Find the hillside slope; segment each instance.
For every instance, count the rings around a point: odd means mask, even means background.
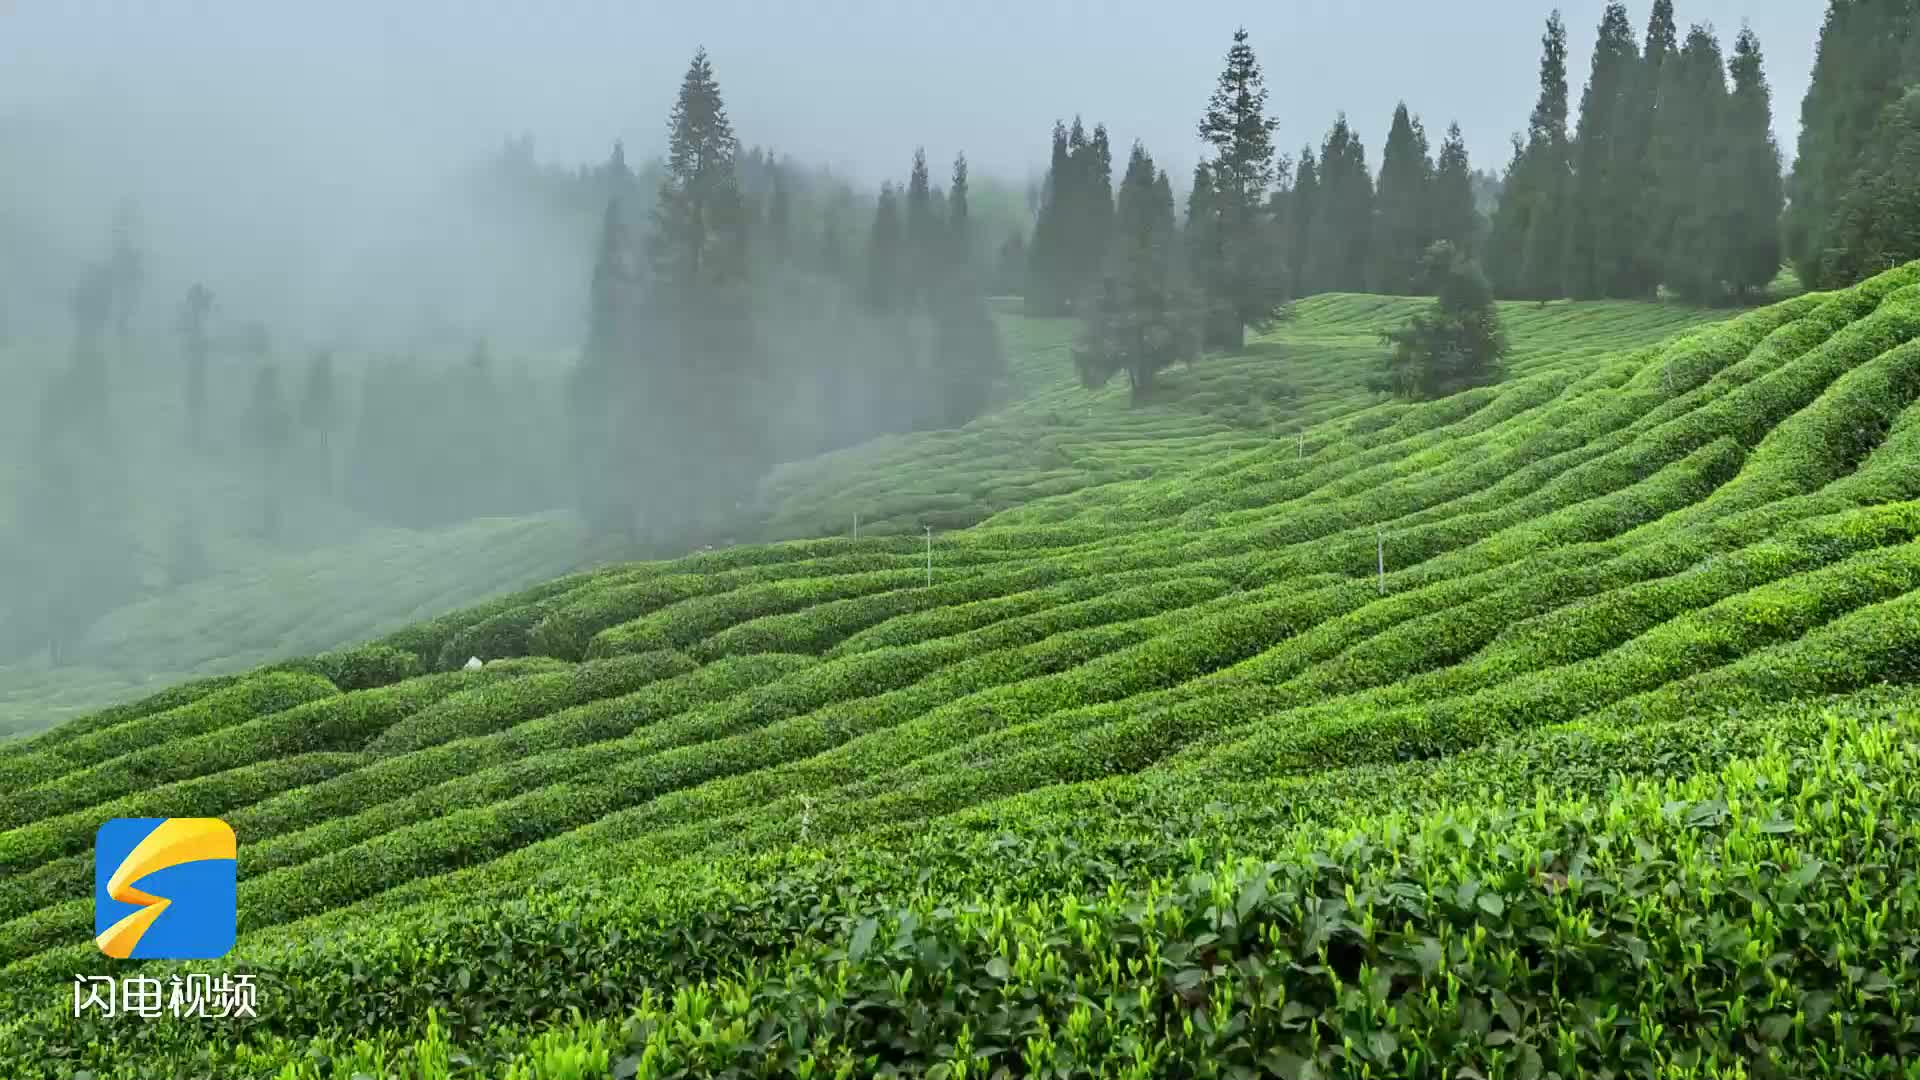
[[[0,749],[0,1057],[32,1075],[477,1076],[1069,1076],[1434,1075],[1888,1075],[1920,1053],[1897,973],[1920,934],[1920,783],[1912,740],[1920,633],[1920,263],[1837,293],[1809,295],[1638,348],[1525,350],[1507,383],[1431,403],[1301,415],[1298,436],[1172,456],[1165,466],[1032,499],[925,548],[917,535],[793,541],[594,571],[278,670],[180,688]],[[241,837],[240,944],[225,961],[144,969],[256,973],[262,1014],[249,1024],[72,1019],[72,976],[109,969],[91,944],[91,835],[104,816],[223,816]],[[1365,378],[1357,347],[1288,371],[1302,389]],[[1554,336],[1575,342],[1588,326],[1572,312]],[[469,654],[508,660],[453,671]]]

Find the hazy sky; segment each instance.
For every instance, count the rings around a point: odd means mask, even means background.
[[[1042,164],[1051,119],[1080,111],[1107,122],[1120,147],[1139,137],[1179,177],[1194,161],[1194,125],[1236,24],[1245,23],[1267,73],[1282,147],[1318,141],[1338,109],[1350,113],[1375,161],[1394,101],[1404,96],[1436,135],[1457,118],[1479,167],[1503,165],[1508,134],[1526,124],[1548,0],[1271,0],[1267,3],[869,0],[644,2],[391,0],[150,0],[0,0],[0,117],[22,104],[119,101],[130,121],[189,145],[213,135],[242,144],[291,172],[362,170],[342,183],[401,184],[421,166],[468,154],[510,132],[534,132],[542,159],[598,159],[616,134],[639,156],[657,153],[676,81],[696,44],[710,49],[740,136],[873,179],[903,173],[915,143],[939,161],[964,148],[980,170],[1019,176]],[[1680,22],[1713,22],[1727,42],[1748,19],[1764,44],[1782,145],[1789,158],[1823,7],[1822,0],[1678,0]],[[1599,1],[1569,3],[1574,97],[1584,79]],[[1643,29],[1649,0],[1630,5],[1635,27]]]
[[[112,206],[131,195],[141,207],[154,296],[175,297],[193,280],[207,281],[228,318],[264,317],[292,337],[403,325],[470,325],[503,334],[497,313],[544,311],[540,325],[573,331],[586,256],[532,243],[513,221],[477,217],[448,195],[450,174],[515,134],[532,133],[540,159],[570,165],[603,159],[618,136],[636,160],[662,153],[666,115],[693,49],[708,47],[740,137],[874,183],[903,176],[919,143],[939,170],[961,149],[982,174],[1020,182],[1044,169],[1052,120],[1080,113],[1109,125],[1119,162],[1137,137],[1183,188],[1199,149],[1195,128],[1236,26],[1245,23],[1264,67],[1285,153],[1319,140],[1342,108],[1358,126],[1376,168],[1394,103],[1403,96],[1423,116],[1436,143],[1451,119],[1461,122],[1476,165],[1499,170],[1534,101],[1544,0],[1269,0],[1265,4],[926,0],[698,0],[673,4],[587,0],[0,0],[0,243],[0,286],[12,306],[64,326],[66,292],[81,267],[103,253]],[[1728,42],[1748,15],[1765,46],[1783,149],[1790,154],[1823,6],[1819,0],[1678,0],[1681,21],[1712,21]],[[1601,3],[1585,0],[1568,11],[1576,101]],[[1631,12],[1644,25],[1648,0]]]

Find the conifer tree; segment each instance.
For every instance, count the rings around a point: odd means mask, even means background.
[[[1419,399],[1444,396],[1500,380],[1508,347],[1489,286],[1478,267],[1444,240],[1431,247],[1425,263],[1436,299],[1426,311],[1414,314],[1404,326],[1382,334],[1383,341],[1394,346],[1378,386],[1400,396]]]
[[[946,236],[933,205],[928,166],[923,148],[917,148],[914,153],[905,199],[906,251],[903,270],[905,278],[904,303],[908,310],[916,310],[930,303],[937,286],[937,278],[946,259]]]
[[[775,266],[785,265],[792,256],[792,205],[785,169],[776,163],[771,166],[770,191],[766,216],[766,229],[769,241],[769,253]]]
[[[898,197],[892,182],[884,182],[878,195],[873,223],[869,231],[864,297],[868,310],[877,315],[888,315],[904,309],[906,301],[902,280],[905,261],[905,244]]]
[[[1679,54],[1666,68],[1671,74],[1671,93],[1664,93],[1656,140],[1662,147],[1658,197],[1662,201],[1666,245],[1662,277],[1665,284],[1683,298],[1696,303],[1714,302],[1723,296],[1724,283],[1721,275],[1729,243],[1723,215],[1722,187],[1727,178],[1726,142],[1719,134],[1727,107],[1725,68],[1719,44],[1708,28],[1695,24],[1690,30]]]
[[[1447,241],[1456,253],[1472,258],[1480,240],[1480,216],[1475,204],[1472,167],[1460,128],[1456,122],[1450,125],[1441,148],[1430,193],[1429,221],[1432,238]]]
[[[618,200],[609,200],[604,210],[589,292],[589,316],[585,345],[569,386],[569,408],[576,496],[583,516],[596,531],[609,532],[632,529],[632,499],[621,490],[622,478],[632,467],[620,462],[614,434],[624,421],[622,403],[637,395],[640,372],[638,325],[642,300],[640,268]],[[368,376],[356,449],[356,464],[350,473],[361,505],[382,506],[381,479],[362,471],[379,451],[374,437],[383,400],[372,396],[380,381]]]
[[[50,380],[41,399],[34,438],[28,445],[17,509],[22,532],[25,595],[18,606],[46,648],[52,666],[72,664],[84,632],[99,616],[131,599],[142,586],[135,568],[139,548],[130,529],[130,492],[124,452],[113,417],[102,341],[113,316],[113,280],[111,263],[87,269],[70,298],[75,332],[71,362]]]
[[[261,536],[269,542],[278,542],[282,533],[282,513],[286,455],[292,436],[292,417],[280,387],[278,368],[265,362],[257,370],[245,421],[247,442],[256,455],[260,468]]]
[[[1823,234],[1829,244],[1819,269],[1823,277],[1835,281],[1855,281],[1905,262],[1920,258],[1920,86],[1916,86],[1884,110],[1869,153],[1856,173],[1855,183],[1842,198]]]
[[[1072,160],[1070,156],[1067,128],[1057,120],[1053,130],[1050,163],[1043,185],[1032,242],[1029,248],[1026,301],[1029,315],[1063,315],[1070,309],[1069,265],[1067,259],[1069,205],[1073,199]]]
[[[1374,195],[1363,144],[1342,112],[1323,143],[1319,159],[1318,200],[1309,242],[1311,277],[1317,286],[1327,291],[1358,292],[1366,290],[1372,227]]]
[[[1564,261],[1561,278],[1565,295],[1578,299],[1632,296],[1637,278],[1632,206],[1646,194],[1637,188],[1639,162],[1623,126],[1631,115],[1640,60],[1624,3],[1614,1],[1605,6],[1594,46],[1589,77],[1580,101],[1579,124],[1573,145],[1573,176],[1566,205]]]
[[[1199,345],[1197,329],[1193,324],[1193,303],[1185,296],[1178,269],[1178,247],[1170,182],[1140,143],[1134,144],[1119,192],[1112,244],[1073,359],[1082,384],[1092,389],[1105,383],[1117,372],[1127,373],[1133,399],[1138,402],[1150,391],[1156,372],[1193,355]]]
[[[181,338],[185,369],[185,398],[187,418],[186,440],[190,448],[198,450],[205,448],[205,430],[207,395],[207,371],[210,348],[207,322],[213,305],[213,295],[204,285],[196,283],[188,290],[177,325]]]
[[[315,488],[321,495],[332,496],[335,487],[334,436],[342,419],[332,351],[320,350],[311,360],[299,408],[299,424],[310,445],[312,454],[312,476]]]
[[[1842,226],[1839,210],[1876,145],[1874,136],[1884,118],[1886,107],[1898,100],[1909,83],[1920,80],[1919,5],[1913,0],[1831,0],[1821,32],[1811,82],[1801,107],[1801,129],[1790,189],[1785,231],[1786,248],[1803,282],[1813,288],[1844,286],[1861,263],[1857,252],[1849,253],[1834,234]],[[1862,235],[1857,227],[1848,226],[1850,235]]]
[[[1101,272],[1113,217],[1112,167],[1109,138],[1104,124],[1096,123],[1082,150],[1073,170],[1076,181],[1076,230],[1073,248],[1073,276],[1072,295],[1076,300],[1082,296]],[[1076,116],[1075,129],[1080,125]]]
[[[1666,236],[1657,192],[1660,172],[1655,139],[1667,66],[1677,57],[1678,40],[1672,0],[1655,0],[1622,125],[1622,153],[1633,162],[1627,178],[1632,195],[1628,202],[1632,273],[1621,294],[1638,298],[1653,298],[1663,274]]]
[[[837,193],[823,209],[818,254],[819,268],[830,280],[845,282],[849,281],[845,216],[848,206]]]
[[[1319,205],[1320,188],[1314,154],[1311,145],[1302,146],[1289,196],[1288,225],[1286,254],[1291,295],[1302,297],[1323,291],[1322,283],[1312,274],[1316,268],[1311,253],[1311,235]]]
[[[1525,188],[1517,194],[1526,204],[1520,275],[1524,297],[1541,298],[1556,296],[1561,291],[1567,202],[1571,176],[1568,118],[1567,44],[1564,24],[1557,9],[1550,15],[1542,41],[1543,52],[1540,67],[1540,96],[1530,120]]]
[[[943,262],[936,283],[934,364],[939,376],[939,418],[945,426],[958,426],[984,410],[993,384],[1005,371],[1005,356],[987,303],[982,277],[974,263],[966,160],[963,153],[955,158],[947,202],[947,218],[943,232],[946,241],[939,249]]]
[[[1225,226],[1213,167],[1206,159],[1196,162],[1188,196],[1185,227],[1182,237],[1185,260],[1195,292],[1194,300],[1203,349],[1210,342],[1207,329],[1230,325],[1236,316],[1230,304],[1230,292],[1225,277]],[[1108,286],[1103,274],[1102,291]],[[1103,295],[1102,304],[1111,302]]]
[[[1384,151],[1376,197],[1369,283],[1372,292],[1409,296],[1421,287],[1426,277],[1422,267],[1433,228],[1429,215],[1434,168],[1424,130],[1402,101],[1395,109]]]
[[[704,48],[694,54],[669,120],[669,150],[647,246],[652,267],[649,296],[650,324],[662,330],[631,418],[645,417],[656,433],[671,433],[666,440],[651,435],[642,444],[660,465],[649,471],[659,490],[644,508],[658,526],[648,526],[656,541],[680,527],[709,528],[730,514],[764,464],[764,371],[752,315],[747,244],[748,220],[735,169],[738,144]]]
[[[1207,345],[1239,351],[1248,325],[1261,327],[1276,319],[1287,299],[1287,277],[1269,207],[1268,191],[1285,162],[1276,162],[1272,137],[1278,121],[1266,115],[1267,88],[1244,26],[1236,30],[1223,69],[1197,131],[1213,149],[1211,172],[1213,209],[1220,231],[1215,243],[1221,265],[1198,280],[1209,293],[1203,339]]]
[[[130,350],[132,341],[132,320],[145,275],[145,256],[140,239],[141,228],[138,207],[132,200],[124,200],[115,214],[112,230],[112,244],[109,262],[112,285],[113,320],[120,348],[123,353]]]
[[[1017,229],[1010,232],[998,248],[994,286],[995,293],[1004,296],[1024,296],[1027,288],[1028,252],[1024,234]]]
[[[1511,151],[1508,163],[1500,179],[1500,194],[1490,218],[1485,257],[1490,284],[1497,296],[1518,297],[1526,292],[1522,275],[1526,232],[1533,201],[1528,187],[1530,162],[1523,139],[1516,134],[1510,139]]]
[[[1779,272],[1782,261],[1778,226],[1785,201],[1779,151],[1773,136],[1771,101],[1760,43],[1749,27],[1741,30],[1728,66],[1732,89],[1727,104],[1722,134],[1727,146],[1720,196],[1727,258],[1719,276],[1737,296],[1745,297],[1765,288]]]

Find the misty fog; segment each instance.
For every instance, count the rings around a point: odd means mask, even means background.
[[[1006,292],[1007,246],[1032,227],[1053,125],[1081,116],[1118,150],[1144,140],[1179,189],[1200,154],[1192,122],[1231,31],[1244,20],[1265,60],[1281,148],[1316,142],[1342,109],[1365,127],[1374,151],[1396,101],[1417,102],[1436,131],[1456,117],[1481,169],[1498,168],[1509,133],[1524,126],[1543,10],[1529,0],[1455,8],[1421,3],[1154,6],[881,3],[664,5],[65,3],[0,2],[0,734],[43,726],[137,686],[324,648],[597,560],[752,536],[745,494],[665,527],[656,511],[711,478],[662,465],[677,481],[583,476],[580,398],[622,391],[590,379],[596,332],[618,330],[626,348],[703,347],[698,336],[749,310],[766,430],[717,429],[707,458],[747,490],[757,470],[888,432],[954,426],[992,407],[1001,363],[984,299]],[[691,55],[707,48],[737,142],[751,284],[690,330],[598,294],[645,254],[665,164],[669,115]],[[1693,0],[1688,18],[1753,24],[1767,41],[1777,100],[1798,102],[1810,65],[1819,5]],[[958,229],[966,249],[937,297],[902,263],[899,294],[867,264],[891,196],[905,244],[928,229]],[[1594,33],[1586,10],[1571,13],[1573,56],[1584,56]],[[658,432],[612,448],[665,463]],[[744,464],[719,460],[749,433],[760,443]],[[598,503],[582,483],[636,490]],[[1778,109],[1780,144],[1792,145],[1793,109]]]

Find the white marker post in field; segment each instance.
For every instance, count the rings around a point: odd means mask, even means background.
[[[926,525],[926,583],[929,588],[931,585],[931,525]]]

